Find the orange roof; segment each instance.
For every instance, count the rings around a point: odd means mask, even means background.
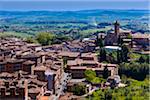
[[[53,100],[55,98],[52,96],[40,96],[40,99],[38,100]]]
[[[49,100],[49,97],[47,96],[42,96],[41,95],[40,100]]]

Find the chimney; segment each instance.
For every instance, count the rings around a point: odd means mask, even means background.
[[[32,65],[31,68],[31,75],[34,75],[34,69],[35,65]]]
[[[26,80],[24,81],[25,89],[25,100],[28,100],[28,80]]]
[[[45,61],[45,55],[42,55],[41,58],[41,63],[44,63]]]
[[[18,80],[20,80],[21,76],[20,70],[18,73]]]

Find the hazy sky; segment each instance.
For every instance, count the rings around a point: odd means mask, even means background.
[[[0,10],[32,10],[48,10],[52,11],[67,10],[80,10],[97,9],[148,9],[149,7],[149,0],[0,0]]]
[[[147,0],[0,0],[1,1],[149,1]]]

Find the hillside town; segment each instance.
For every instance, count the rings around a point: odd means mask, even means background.
[[[135,53],[148,55],[150,52],[150,48],[149,44],[150,40],[150,35],[148,34],[135,33],[129,30],[124,30],[120,28],[120,24],[116,21],[114,24],[114,29],[110,31],[106,34],[102,33],[98,33],[98,34],[90,37],[78,40],[66,41],[60,44],[55,44],[44,46],[40,44],[34,43],[29,43],[24,39],[14,37],[10,37],[0,38],[0,99],[3,100],[64,100],[81,100],[78,98],[83,98],[89,96],[95,91],[101,89],[116,88],[125,87],[126,85],[122,81],[119,75],[118,70],[119,62],[105,62],[103,58],[109,59],[107,60],[110,61],[111,57],[100,57],[99,51],[104,49],[110,52],[123,50],[122,45],[123,44],[133,52]],[[101,80],[101,82],[94,81],[90,82],[85,74],[85,73],[89,71],[93,71],[96,73],[96,77],[104,78],[105,81]],[[80,87],[81,84],[84,88],[84,92],[80,95],[75,95],[79,93],[73,93],[75,87]],[[130,61],[135,60],[127,57],[128,58],[124,60]],[[102,47],[101,41],[104,45]]]

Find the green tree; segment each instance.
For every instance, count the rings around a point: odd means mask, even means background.
[[[107,66],[105,66],[103,72],[103,78],[106,79],[110,76],[109,70],[108,70]]]
[[[27,37],[26,40],[27,43],[37,43],[37,41],[32,37]]]
[[[55,36],[55,35],[51,33],[41,32],[43,33],[39,33],[36,37],[36,40],[42,45],[47,45],[51,44],[52,41]]]
[[[90,81],[91,82],[96,76],[96,72],[92,70],[86,70],[84,73],[86,80]]]
[[[121,50],[117,50],[117,62],[120,63],[122,62]]]
[[[63,42],[71,40],[71,37],[65,35],[59,34],[57,35],[56,35],[52,42],[52,44],[61,44]]]
[[[106,81],[104,80],[106,79],[101,78],[103,77],[98,77],[96,76],[96,72],[92,70],[87,70],[84,72],[86,80],[92,83],[93,84],[99,84]]]
[[[149,55],[141,55],[138,61],[140,63],[149,63]]]
[[[145,79],[144,81],[139,81],[131,79],[127,79],[127,81],[130,81],[128,82],[132,84],[127,84],[129,85],[123,88],[119,88],[109,89],[101,90],[101,89],[96,91],[92,93],[91,98],[91,100],[148,100],[149,96],[149,79]]]
[[[129,49],[126,45],[123,44],[123,41],[121,37],[119,35],[118,42],[118,46],[121,47],[121,50],[118,50],[117,53],[117,57],[118,61],[117,59],[118,63],[124,62],[127,62],[128,61],[128,57]]]
[[[103,47],[101,50],[100,48],[100,52],[99,56],[100,54],[99,58],[101,62],[104,61],[106,61],[106,51]]]
[[[104,84],[102,83],[106,82],[106,80],[100,77],[96,77],[92,79],[91,83],[94,84],[101,84],[99,83]]]
[[[72,90],[73,94],[78,95],[82,95],[86,93],[86,88],[85,84],[81,83],[79,84],[75,84]]]
[[[140,80],[144,80],[145,79],[148,74],[149,76],[149,64],[145,63],[140,63],[142,64],[134,62],[132,63],[121,63],[119,67],[119,75],[126,75],[128,77],[132,77],[133,79]]]
[[[130,34],[128,34],[127,37],[128,39],[132,39],[132,35]]]
[[[100,48],[104,47],[104,43],[103,39],[99,38],[98,37],[96,42],[98,43],[96,43],[98,47],[99,46]]]
[[[146,63],[148,63],[149,65],[150,61],[149,56],[150,56],[149,54],[146,59]]]
[[[111,100],[112,99],[112,95],[113,91],[110,89],[109,89],[105,91],[105,99],[107,100]]]
[[[141,56],[138,61],[138,62],[142,63],[146,62],[146,58],[143,56]]]
[[[121,47],[121,55],[122,61],[126,62],[128,60],[128,56],[129,50],[127,46],[123,45]]]
[[[111,63],[115,63],[114,64],[118,62],[117,59],[117,51],[113,51],[113,52],[108,53],[107,60],[107,62]]]
[[[100,90],[93,92],[91,97],[93,97],[89,100],[104,100],[105,99],[105,95],[104,91]]]

